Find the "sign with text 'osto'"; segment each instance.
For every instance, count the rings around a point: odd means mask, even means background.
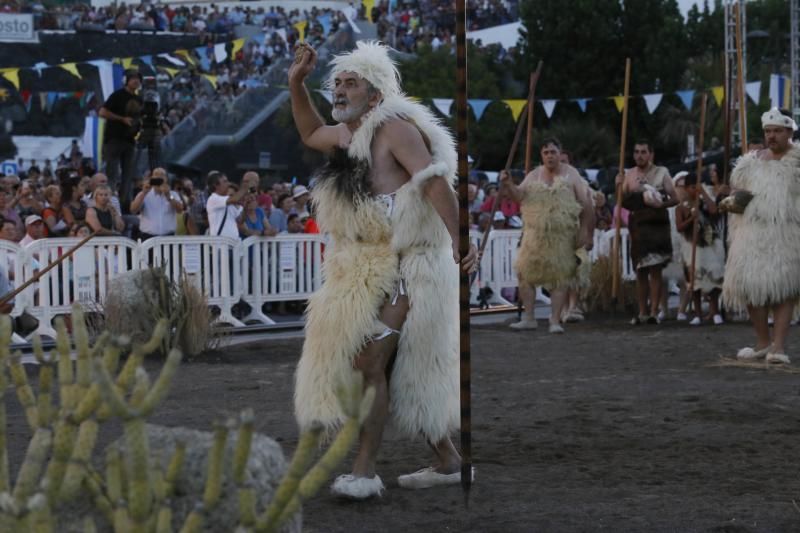
[[[0,41],[34,42],[37,41],[36,33],[34,29],[34,22],[32,14],[2,13],[0,16]]]

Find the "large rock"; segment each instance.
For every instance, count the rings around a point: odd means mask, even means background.
[[[161,466],[164,473],[174,452],[176,442],[181,441],[186,444],[186,455],[171,501],[173,516],[172,531],[179,531],[187,515],[203,500],[208,462],[208,457],[213,441],[213,433],[182,428],[147,425],[151,457]],[[259,515],[267,508],[288,466],[281,448],[273,439],[257,433],[253,435],[250,454],[245,472],[245,482],[255,490],[257,504],[256,511]],[[239,521],[238,492],[232,480],[233,456],[237,439],[237,431],[232,431],[228,437],[224,458],[223,483],[219,503],[205,516],[203,531],[211,533],[233,532]],[[99,531],[111,531],[110,525],[97,513],[93,510],[84,496],[74,503],[59,510],[59,515],[67,518],[58,529],[66,532],[81,531],[84,518],[87,513],[92,515]],[[302,523],[300,511],[280,530],[285,533],[300,533]],[[120,447],[123,459],[125,455],[124,437],[112,445]]]
[[[165,278],[160,270],[155,269],[132,270],[120,275],[111,280],[103,307],[104,311],[106,329],[112,334],[129,336],[133,342],[142,343],[148,340],[156,324],[157,317],[154,311],[155,303],[159,301],[159,295],[161,280]]]

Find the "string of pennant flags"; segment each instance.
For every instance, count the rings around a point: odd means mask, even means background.
[[[551,118],[557,105],[572,104],[577,104],[582,112],[586,112],[589,101],[612,100],[620,113],[624,105],[624,96],[613,96],[611,97],[579,98],[557,99],[542,99],[536,100],[542,107],[547,117]],[[480,120],[489,105],[498,102],[505,104],[510,110],[515,122],[518,120],[527,103],[526,99],[504,99],[500,100],[484,99],[468,99],[468,103],[474,113],[476,120]],[[688,110],[692,109],[694,97],[697,91],[693,90],[683,90],[672,93],[657,93],[638,95],[643,98],[647,109],[650,114],[654,113],[661,103],[665,94],[676,94]],[[435,109],[445,116],[450,116],[454,99],[448,98],[431,98],[430,101]],[[754,81],[746,84],[746,92],[749,98],[756,104],[760,104],[761,81]],[[724,97],[724,89],[721,85],[709,89],[713,96],[717,105],[721,105]],[[330,104],[332,101],[332,96],[329,91],[317,90]],[[637,94],[630,97],[635,98]],[[422,99],[411,97],[417,100]]]

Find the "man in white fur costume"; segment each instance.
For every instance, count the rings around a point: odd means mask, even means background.
[[[774,108],[762,115],[762,125],[767,148],[747,153],[740,158],[731,177],[732,194],[721,203],[722,208],[730,211],[730,245],[723,286],[723,300],[726,306],[734,311],[747,309],[756,333],[757,341],[755,347],[742,348],[738,353],[739,359],[765,359],[769,363],[788,364],[790,360],[785,352],[785,342],[793,312],[800,296],[800,148],[792,143],[792,136],[797,127],[794,120]],[[767,317],[772,308],[774,320],[773,338],[771,341]]]
[[[591,249],[593,242],[594,217],[592,201],[586,191],[587,186],[574,167],[560,161],[560,142],[552,138],[543,140],[540,150],[542,164],[528,174],[519,186],[514,185],[506,171],[500,173],[501,184],[514,201],[520,202],[523,221],[523,233],[518,256],[515,266],[519,278],[520,296],[526,311],[521,321],[510,325],[512,329],[535,329],[537,325],[534,314],[535,298],[535,286],[542,286],[550,290],[551,310],[549,333],[563,333],[561,322],[567,298],[567,289],[577,283],[579,259],[575,249]],[[584,262],[588,264],[588,256],[582,253]]]
[[[301,429],[319,423],[331,431],[345,421],[334,392],[355,367],[363,373],[366,385],[376,387],[375,403],[363,426],[352,473],[338,477],[331,488],[336,495],[359,499],[380,495],[385,486],[375,471],[376,457],[389,412],[398,429],[412,436],[424,436],[437,456],[438,464],[397,479],[402,488],[422,488],[460,482],[460,457],[448,436],[459,427],[458,262],[468,269],[476,263],[477,249],[461,261],[458,252],[458,203],[452,186],[456,178],[457,157],[452,137],[426,108],[402,95],[398,72],[385,47],[374,42],[360,42],[354,51],[334,57],[328,83],[333,95],[335,126],[327,126],[310,101],[304,80],[316,65],[316,52],[309,46],[300,47],[288,75],[294,119],[305,145],[329,155],[329,162],[320,170],[312,196],[320,227],[333,238],[324,262],[325,284],[312,296],[308,310],[305,342],[296,375],[295,410]]]

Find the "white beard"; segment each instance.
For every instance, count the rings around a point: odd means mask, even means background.
[[[369,109],[369,104],[365,101],[362,106],[354,107],[349,103],[344,109],[341,109],[334,107],[332,111],[332,118],[339,123],[351,123],[361,118]]]

